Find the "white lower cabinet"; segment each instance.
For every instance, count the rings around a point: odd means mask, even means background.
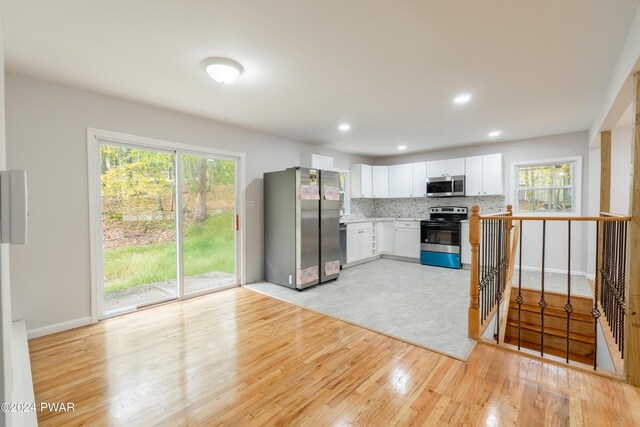
[[[461,247],[461,263],[467,265],[471,265],[471,247],[469,241],[469,232],[470,234],[469,222],[461,222],[461,234],[460,239],[461,239],[460,243]]]
[[[378,254],[394,254],[394,221],[381,221],[377,222],[376,237],[376,248]]]
[[[374,256],[373,223],[371,222],[363,222],[357,223],[347,224],[347,264]]]
[[[347,264],[366,259],[378,255],[393,255],[416,259],[420,257],[420,221],[397,221],[389,220],[387,221],[379,221],[375,223],[371,221],[352,223],[347,224]]]
[[[420,258],[420,225],[419,221],[394,221],[394,255],[413,258]]]
[[[461,222],[461,233],[460,237],[461,253],[461,264],[471,264],[471,249],[469,241],[469,222]]]

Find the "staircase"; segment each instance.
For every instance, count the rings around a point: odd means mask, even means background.
[[[571,295],[571,304],[573,308],[570,319],[569,350],[569,359],[578,362],[589,365],[594,365],[594,318],[592,317],[593,301],[592,297],[576,296]],[[544,311],[544,353],[563,358],[567,357],[567,314],[564,308],[567,302],[567,294],[545,292],[545,300],[547,305]],[[523,301],[521,306],[520,319],[520,347],[540,352],[541,348],[541,309],[539,305],[541,298],[541,291],[523,288],[521,292]],[[504,342],[516,346],[518,345],[518,316],[517,289],[513,289],[511,293],[505,333]]]

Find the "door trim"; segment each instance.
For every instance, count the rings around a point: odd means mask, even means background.
[[[127,145],[131,144],[145,148],[176,151],[176,160],[180,153],[194,153],[207,154],[236,160],[236,184],[237,192],[236,211],[239,216],[240,225],[236,241],[239,247],[236,253],[237,260],[238,282],[236,286],[246,285],[246,206],[245,202],[246,194],[246,153],[218,149],[210,147],[145,137],[95,128],[87,127],[88,194],[89,198],[89,247],[91,272],[90,276],[90,301],[91,323],[97,323],[100,318],[102,300],[98,277],[98,271],[102,271],[103,253],[101,245],[102,241],[102,227],[99,218],[102,212],[101,189],[99,176],[100,166],[100,141]],[[225,286],[212,291],[225,290]]]

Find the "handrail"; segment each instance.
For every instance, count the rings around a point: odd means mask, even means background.
[[[609,217],[626,218],[630,218],[629,219],[631,218],[626,215],[613,213],[605,212],[600,212],[601,217],[602,216]]]
[[[504,212],[500,212],[491,214],[483,215],[480,216],[481,219],[484,219],[488,217],[500,217],[511,216],[512,212],[510,211],[506,211]]]

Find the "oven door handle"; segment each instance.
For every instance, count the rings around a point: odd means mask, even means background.
[[[428,230],[431,229],[442,230],[459,231],[459,225],[451,225],[431,224],[427,224],[422,226],[424,228]]]

